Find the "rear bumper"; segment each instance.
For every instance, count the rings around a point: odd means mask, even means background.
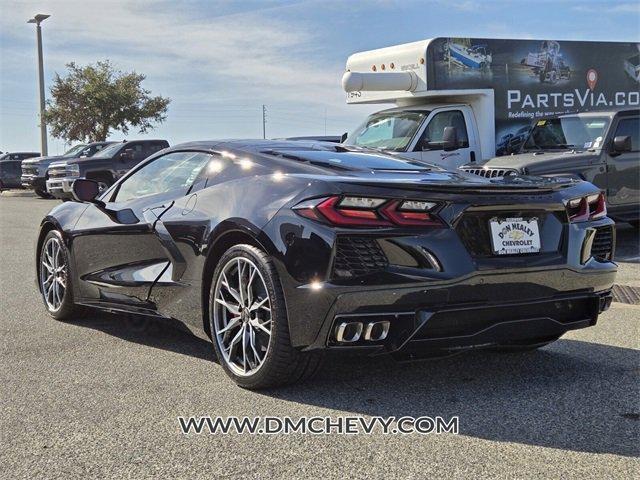
[[[424,284],[419,287],[384,289],[339,293],[319,327],[318,334],[308,349],[345,349],[349,348],[364,349],[374,353],[395,353],[413,357],[425,356],[444,351],[454,351],[522,341],[530,341],[559,336],[567,331],[595,325],[599,313],[609,307],[616,266],[610,262],[595,262],[597,268],[590,272],[563,268],[508,272],[488,272],[475,274],[456,281]],[[354,342],[338,342],[336,338],[337,329],[342,323],[361,322],[364,332],[370,322],[389,321],[389,335],[382,341],[373,341],[362,338]]]
[[[560,295],[550,299],[479,306],[453,305],[438,309],[424,309],[414,312],[374,315],[359,315],[337,316],[327,338],[327,346],[332,349],[359,348],[366,350],[371,354],[391,353],[402,359],[420,358],[450,354],[460,351],[503,345],[532,344],[554,339],[571,330],[585,328],[596,324],[599,313],[609,308],[612,298],[611,292],[607,291],[592,294]],[[369,323],[389,321],[389,333],[383,340],[367,339],[363,336],[351,345],[338,342],[334,333],[339,324],[363,322],[363,332]]]
[[[48,192],[52,195],[57,198],[72,198],[72,186],[77,177],[63,177],[61,178],[51,178],[46,181],[46,188]]]

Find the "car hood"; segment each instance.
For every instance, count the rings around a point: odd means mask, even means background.
[[[584,163],[599,159],[599,153],[595,151],[584,151],[562,150],[564,151],[552,152],[547,151],[541,152],[523,153],[492,158],[486,161],[462,166],[461,169],[483,167],[501,169],[513,169],[521,171],[526,167],[528,172],[535,173],[543,171],[546,167],[560,162],[564,165],[571,165]]]
[[[56,156],[52,156],[38,157],[27,159],[22,161],[23,164],[30,164],[28,165],[35,164],[45,164],[64,158],[60,155]]]

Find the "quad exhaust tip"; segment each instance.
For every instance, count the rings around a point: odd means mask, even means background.
[[[337,326],[335,334],[337,342],[342,343],[354,343],[358,341],[362,338],[368,342],[374,342],[381,341],[387,338],[390,328],[390,321],[373,321],[364,323],[357,321],[353,322],[342,322]]]

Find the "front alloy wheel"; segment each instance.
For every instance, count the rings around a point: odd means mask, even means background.
[[[49,314],[57,319],[68,319],[73,315],[80,312],[74,302],[73,297],[69,253],[61,235],[57,230],[50,230],[43,240],[40,252],[38,269],[39,275],[39,285],[44,303]]]
[[[240,376],[249,376],[255,374],[264,364],[271,339],[272,317],[271,304],[265,282],[257,266],[249,258],[239,257],[229,260],[223,267],[215,285],[213,320],[216,341],[225,363],[234,374]]]
[[[40,262],[40,269],[41,289],[46,306],[49,311],[53,313],[59,311],[63,303],[66,287],[67,269],[66,260],[62,252],[62,247],[61,242],[57,237],[53,236],[46,241],[43,247]]]

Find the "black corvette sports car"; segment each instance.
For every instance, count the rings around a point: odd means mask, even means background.
[[[259,140],[187,143],[157,152],[101,194],[93,181],[78,179],[73,186],[75,201],[58,205],[42,221],[36,256],[38,283],[47,310],[55,319],[77,319],[80,306],[174,318],[210,337],[221,366],[241,387],[260,388],[300,380],[316,370],[324,350],[356,348],[373,354],[388,353],[405,358],[445,355],[473,348],[530,349],[552,342],[569,330],[595,325],[599,313],[609,307],[616,268],[613,260],[615,237],[614,223],[606,216],[605,196],[591,184],[572,180],[515,176],[490,179],[442,169],[374,151],[333,144]]]

